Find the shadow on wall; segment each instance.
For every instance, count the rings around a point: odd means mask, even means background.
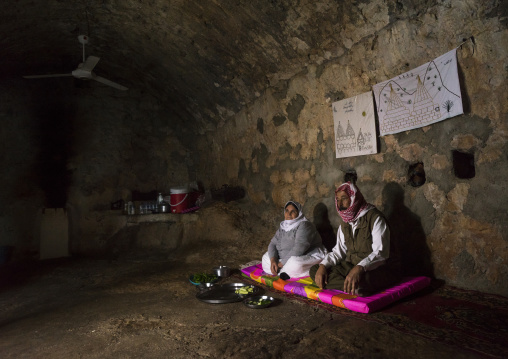
[[[420,217],[410,211],[404,204],[404,192],[402,187],[398,183],[391,182],[385,186],[382,193],[383,203],[383,212],[390,226],[391,240],[392,245],[400,257],[403,275],[412,276],[424,275],[425,276],[434,277],[433,268],[431,261],[431,254],[426,242],[426,237],[422,227]]]
[[[314,220],[314,224],[316,228],[322,239],[323,244],[328,251],[333,251],[332,250],[336,243],[336,236],[334,231],[331,225],[328,215],[328,209],[324,203],[318,203],[315,207],[313,213]]]
[[[77,106],[72,92],[66,92],[65,89],[44,87],[33,93],[34,100],[29,104],[33,111],[33,137],[38,151],[34,167],[34,172],[38,186],[43,192],[45,196],[44,204],[45,208],[65,208],[69,189],[71,185],[72,173],[68,168],[69,159],[73,156],[73,148],[76,136],[76,130],[74,126]]]

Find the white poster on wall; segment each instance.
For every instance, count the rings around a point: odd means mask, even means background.
[[[463,114],[462,102],[456,57],[456,49],[455,49],[423,65],[384,82],[374,85],[373,90],[379,122],[380,136],[396,133],[426,126],[458,115]]]
[[[377,142],[373,101],[372,93],[368,92],[350,98],[332,103],[334,125],[336,158],[350,157],[355,156],[373,154],[377,153]]]

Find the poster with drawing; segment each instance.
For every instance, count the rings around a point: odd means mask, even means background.
[[[350,157],[355,156],[373,154],[377,153],[377,142],[373,101],[372,92],[368,92],[350,98],[332,103],[335,135],[335,142],[336,158]]]
[[[455,49],[423,65],[384,82],[374,85],[373,90],[379,122],[380,135],[383,136],[426,126],[458,115],[463,114],[462,101],[457,68],[456,49]]]

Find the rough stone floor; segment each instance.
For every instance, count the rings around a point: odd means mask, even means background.
[[[61,260],[1,269],[0,310],[0,358],[261,358],[477,358],[479,354],[430,341],[420,337],[402,333],[384,325],[334,313],[274,294],[281,301],[275,306],[260,310],[249,309],[241,303],[219,304],[202,303],[195,298],[197,290],[188,280],[190,274],[202,271],[208,264],[153,258],[136,259],[124,257],[112,261],[84,259]]]

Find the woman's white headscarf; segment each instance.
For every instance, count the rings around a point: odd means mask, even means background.
[[[289,220],[285,220],[280,223],[280,228],[285,231],[287,232],[293,229],[297,226],[303,221],[307,221],[307,220],[303,214],[302,210],[302,206],[300,203],[293,201],[288,201],[285,205],[284,207],[284,211],[289,204],[291,204],[296,207],[296,208],[299,212],[298,217],[294,219]]]

